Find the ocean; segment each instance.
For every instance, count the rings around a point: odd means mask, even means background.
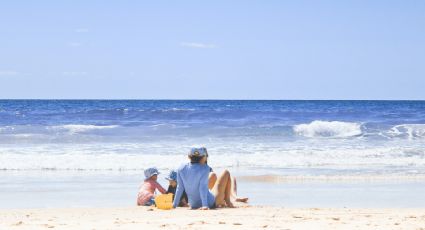
[[[22,200],[30,193],[39,192],[40,200],[30,202],[31,206],[77,206],[107,204],[133,204],[138,182],[142,181],[143,169],[155,166],[164,174],[186,162],[189,149],[194,146],[205,146],[210,154],[209,165],[218,171],[227,168],[237,176],[270,176],[302,178],[327,177],[420,177],[425,175],[425,101],[306,101],[272,100],[268,101],[226,100],[0,100],[0,184],[2,188],[0,202],[0,207],[28,207]],[[75,193],[76,199],[61,200],[61,194],[82,189],[86,195],[85,202],[77,202],[82,193]],[[98,193],[106,192],[103,201],[94,199],[86,187]],[[251,185],[259,182],[245,182],[241,181],[241,187],[256,194]],[[107,192],[122,189],[116,194]]]

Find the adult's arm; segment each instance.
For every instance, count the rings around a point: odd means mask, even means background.
[[[182,179],[181,176],[180,169],[177,173],[177,186],[176,191],[173,202],[173,207],[175,208],[179,205],[181,197],[182,197],[183,193],[185,190],[184,184]]]

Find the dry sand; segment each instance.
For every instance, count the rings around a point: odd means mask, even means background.
[[[268,207],[259,206],[251,207],[247,206],[233,209],[222,209],[202,211],[183,208],[167,211],[146,207],[110,208],[77,208],[55,209],[28,209],[0,210],[0,230],[13,229],[97,229],[101,230],[108,229],[227,229],[386,229],[408,229],[414,230],[425,229],[425,209],[370,209],[330,208],[312,208],[308,209],[290,208]]]

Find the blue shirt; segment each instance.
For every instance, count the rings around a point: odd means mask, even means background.
[[[213,194],[209,191],[208,186],[208,180],[210,169],[208,165],[196,163],[189,163],[181,166],[177,171],[177,187],[176,192],[173,203],[174,208],[178,206],[181,197],[184,191],[185,191],[188,197],[188,201],[192,209],[193,208],[207,207],[211,208],[215,205],[215,198]]]

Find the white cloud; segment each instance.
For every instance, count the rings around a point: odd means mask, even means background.
[[[183,42],[179,44],[184,47],[195,48],[200,48],[207,49],[216,48],[218,47],[214,44],[199,43],[195,42]]]
[[[89,32],[89,29],[87,28],[78,28],[74,30],[76,33],[85,33]]]
[[[0,70],[0,76],[14,76],[19,74],[19,72],[10,70]]]

